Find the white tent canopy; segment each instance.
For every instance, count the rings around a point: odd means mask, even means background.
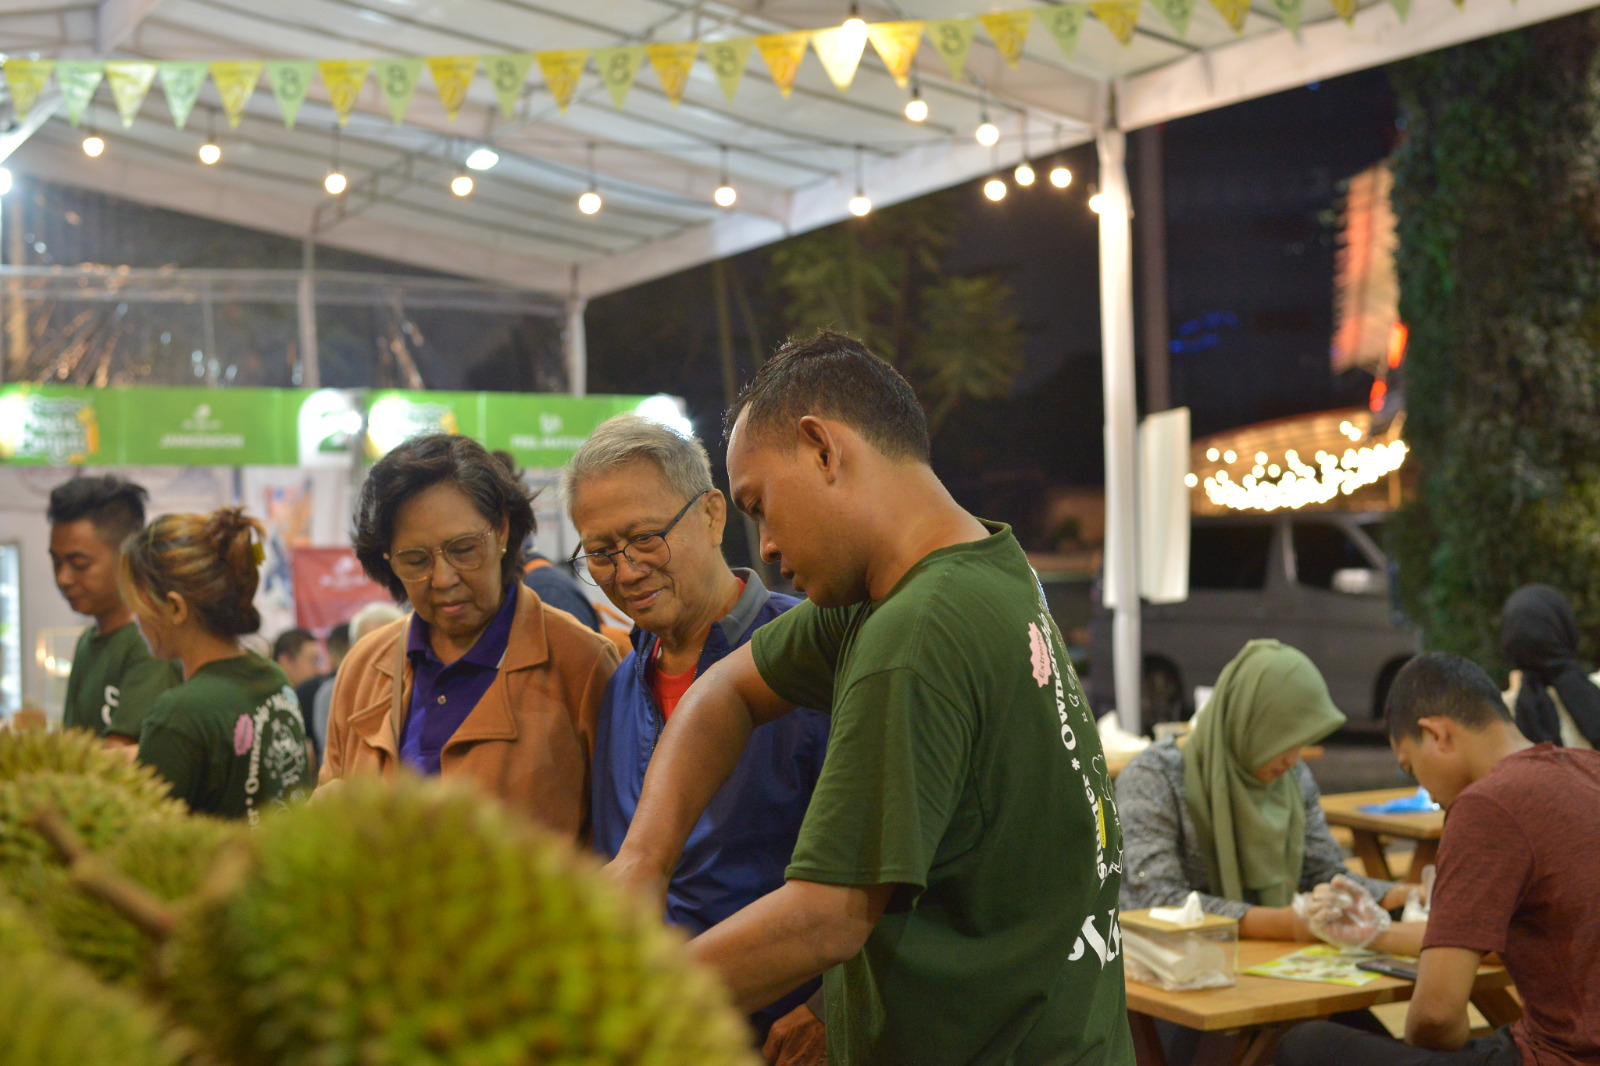
[[[1109,537],[1125,545],[1133,529],[1135,429],[1132,294],[1123,132],[1586,9],[1596,0],[1413,0],[1404,22],[1387,0],[1363,0],[1350,26],[1323,0],[1305,0],[1298,35],[1286,29],[1268,0],[1256,0],[1237,36],[1209,3],[1199,0],[1183,40],[1147,5],[1127,48],[1091,17],[1071,59],[1037,26],[1016,69],[1008,68],[983,31],[976,35],[963,81],[954,81],[940,56],[924,45],[914,68],[931,117],[917,126],[902,116],[906,97],[869,47],[849,92],[836,91],[814,56],[806,59],[791,97],[781,97],[756,54],[732,105],[705,63],[696,64],[680,106],[671,106],[651,71],[643,71],[621,110],[591,70],[563,115],[534,71],[514,120],[502,119],[492,87],[480,76],[453,123],[425,85],[398,128],[371,78],[336,148],[351,188],[336,201],[321,186],[335,148],[333,112],[319,80],[292,130],[285,129],[271,92],[257,91],[238,130],[227,131],[209,84],[185,132],[172,128],[161,91],[152,91],[133,127],[123,130],[104,90],[86,118],[109,143],[104,157],[89,161],[48,93],[25,121],[0,137],[0,153],[18,173],[325,245],[558,296],[569,306],[568,343],[574,389],[584,387],[582,308],[588,299],[845,219],[857,182],[879,207],[965,182],[1020,159],[1099,139]],[[355,58],[581,48],[741,37],[837,25],[851,6],[839,0],[696,2],[688,0],[174,0],[0,0],[0,51],[68,58]],[[1118,606],[1117,702],[1126,723],[1138,722],[1137,558],[1122,550],[1106,583]],[[992,8],[969,0],[874,0],[859,6],[867,21],[964,17]],[[447,188],[466,150],[491,144],[502,159],[465,199]],[[984,107],[1003,133],[995,150],[976,145],[972,135]],[[202,167],[194,154],[211,127],[225,150],[220,166]],[[606,200],[599,215],[583,216],[574,202],[593,181]],[[725,167],[739,199],[728,211],[710,202]]]

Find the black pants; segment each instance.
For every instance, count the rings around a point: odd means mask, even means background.
[[[1486,1038],[1470,1041],[1454,1052],[1433,1051],[1414,1048],[1393,1039],[1329,1022],[1320,1021],[1298,1026],[1283,1037],[1274,1056],[1276,1066],[1521,1066],[1521,1056],[1507,1029],[1502,1028]]]

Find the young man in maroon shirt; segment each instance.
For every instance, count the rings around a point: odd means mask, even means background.
[[[1461,657],[1432,652],[1412,660],[1396,677],[1386,702],[1390,741],[1400,761],[1448,811],[1415,990],[1407,1015],[1405,1045],[1322,1021],[1298,1028],[1285,1037],[1276,1054],[1278,1066],[1373,1064],[1377,1066],[1584,1066],[1600,1065],[1600,879],[1595,876],[1595,856],[1600,854],[1600,752],[1530,744],[1508,714],[1497,688],[1480,668]],[[1470,1041],[1467,1008],[1479,964],[1489,951],[1501,955],[1525,1003],[1523,1019],[1484,1038]]]

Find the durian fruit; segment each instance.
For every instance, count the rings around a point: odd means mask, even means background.
[[[74,729],[60,732],[32,731],[0,731],[0,782],[11,781],[38,772],[51,772],[90,777],[116,784],[137,796],[156,803],[167,798],[170,791],[168,783],[149,767],[130,760],[125,753],[108,748],[100,738],[87,731]]]
[[[51,949],[53,945],[47,934],[34,918],[21,904],[0,891],[0,960],[12,960],[26,955]]]
[[[245,847],[229,851],[182,914],[163,956],[165,983],[177,1017],[209,1040],[214,1057],[237,1066],[313,1066],[324,1063],[591,1066],[754,1066],[750,1032],[713,974],[691,963],[681,938],[565,843],[512,819],[486,798],[440,782],[350,781],[321,800],[264,818]]]
[[[140,886],[158,900],[170,903],[194,893],[224,847],[248,834],[243,824],[202,817],[150,819],[134,823],[100,855],[107,867]],[[38,901],[37,910],[62,950],[89,967],[103,980],[119,982],[149,977],[159,946],[116,910],[83,888],[67,883]]]

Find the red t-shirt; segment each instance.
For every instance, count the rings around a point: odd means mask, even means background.
[[[696,678],[697,666],[677,675],[665,675],[659,667],[661,646],[658,642],[648,664],[647,678],[654,696],[661,710],[664,721],[669,719],[677,704]],[[744,579],[739,579],[741,594],[746,586]]]
[[[1600,874],[1600,752],[1559,748],[1547,743],[1504,758],[1490,773],[1464,790],[1449,810],[1437,858],[1437,876],[1423,948],[1452,947],[1500,954],[1524,1001],[1524,1017],[1511,1029],[1526,1066],[1597,1066],[1600,1062]]]

